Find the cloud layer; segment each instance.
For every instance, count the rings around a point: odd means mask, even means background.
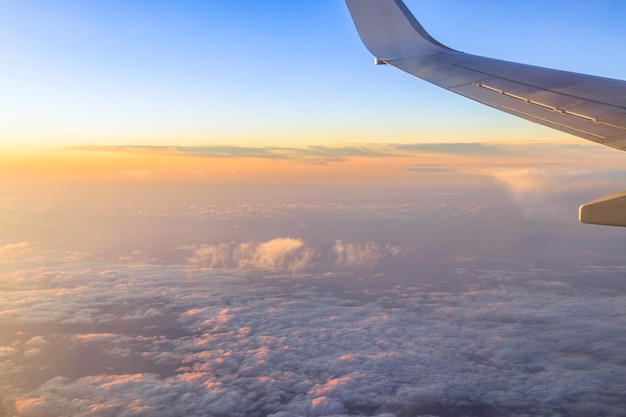
[[[103,170],[103,185],[72,183],[58,189],[37,186],[4,190],[0,263],[0,406],[0,416],[248,416],[257,417],[348,416],[489,416],[622,416],[626,402],[625,293],[622,231],[591,228],[575,223],[577,201],[624,181],[620,161],[612,176],[568,169],[572,161],[552,163],[554,157],[537,157],[546,147],[517,157],[517,148],[497,145],[425,144],[293,149],[213,147],[193,148],[101,148],[94,151],[142,153],[125,165],[95,168],[122,171],[125,187],[109,186],[109,171]],[[173,180],[166,169],[155,175],[167,158],[144,158],[144,154],[185,156],[174,161],[195,177],[191,182]],[[257,178],[275,163],[282,166],[270,180]],[[484,153],[499,159],[499,167],[486,167]],[[292,180],[304,160],[306,181]],[[246,172],[251,157],[266,163]],[[209,175],[217,168],[229,179]],[[219,164],[230,158],[239,161],[235,165]],[[345,164],[321,164],[348,160]]]
[[[615,289],[596,289],[575,283],[583,275],[586,282],[608,280],[616,276],[616,268],[590,268],[573,274],[544,270],[506,271],[461,269],[435,286],[420,278],[430,271],[416,271],[413,284],[385,284],[384,278],[337,274],[293,276],[169,267],[41,262],[7,277],[7,290],[0,293],[0,329],[3,337],[0,349],[0,391],[9,416],[262,416],[285,417],[318,416],[556,416],[622,415],[626,397],[626,338],[622,319],[626,313],[626,292]],[[252,253],[273,254],[267,258],[260,255],[257,262],[265,266],[304,249],[302,243],[294,240],[255,245]],[[350,251],[382,250],[362,245],[355,249],[338,241],[337,250],[348,263]],[[349,281],[351,285],[338,289],[336,283]]]

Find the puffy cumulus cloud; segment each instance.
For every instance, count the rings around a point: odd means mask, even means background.
[[[19,353],[19,352],[15,347],[9,346],[0,346],[0,359],[7,358],[15,355]]]
[[[32,244],[28,242],[20,242],[16,243],[10,243],[0,247],[0,263],[11,261],[18,259],[22,259],[26,257],[32,253],[33,249]]]
[[[24,357],[31,357],[38,356],[42,354],[42,352],[40,348],[30,348],[32,349],[28,349],[23,352]]]
[[[302,240],[290,238],[279,238],[264,242],[229,243],[216,245],[201,245],[193,248],[193,253],[188,262],[204,267],[245,270],[285,270],[293,272],[301,271],[309,268],[312,261],[316,256],[316,251],[312,248],[306,246]]]
[[[584,272],[587,285],[571,285],[581,274],[539,270],[518,271],[460,270],[450,280],[452,291],[436,290],[425,284],[381,286],[380,281],[354,280],[354,286],[334,292],[327,283],[332,274],[299,277],[190,268],[94,264],[73,266],[61,282],[44,281],[32,274],[27,304],[15,298],[0,302],[0,308],[14,310],[0,325],[17,328],[21,318],[47,299],[54,325],[26,327],[26,332],[2,333],[9,341],[0,387],[11,386],[3,398],[9,415],[22,416],[250,416],[254,417],[357,416],[399,417],[412,416],[622,416],[626,397],[626,335],[622,318],[626,315],[626,293],[618,289],[592,289],[587,283],[615,276],[615,269],[588,268]],[[30,388],[17,382],[40,375],[42,366],[53,366],[60,352],[75,352],[85,355],[85,363],[101,362],[101,366],[67,370],[60,368]],[[17,364],[20,339],[25,345],[46,347],[35,358],[38,369],[30,369],[27,362]],[[60,324],[64,317],[71,317],[86,308],[97,309],[101,322]],[[51,298],[49,289],[82,288],[67,297]],[[47,265],[50,272],[71,267],[67,264]],[[131,326],[124,316],[138,316]],[[107,354],[123,348],[125,354]],[[144,371],[132,367],[144,363]],[[150,308],[162,313],[154,317]]]
[[[99,269],[95,271],[85,264],[40,260],[28,267],[23,264],[17,265],[16,271],[7,273],[9,277],[5,283],[7,290],[0,292],[0,321],[16,323],[21,327],[29,325],[90,325],[115,321],[147,321],[159,317],[162,313],[152,304],[135,305],[136,297],[133,293],[134,284],[129,284],[127,273],[116,270]],[[143,291],[139,299],[143,300],[150,289],[141,287]],[[44,262],[52,262],[56,267],[52,268]],[[41,343],[42,339],[34,339],[33,343]],[[117,302],[121,311],[117,309]]]
[[[404,252],[400,247],[389,244],[382,245],[373,241],[361,242],[344,242],[339,240],[335,242],[331,250],[313,247],[307,244],[300,239],[286,238],[279,238],[264,242],[226,243],[215,245],[209,245],[187,246],[180,249],[192,251],[192,256],[187,260],[191,264],[211,268],[233,269],[244,271],[267,270],[281,270],[293,273],[302,272],[327,272],[331,270],[374,270],[386,259],[399,256]]]
[[[159,398],[160,394],[164,395],[169,392],[171,398],[172,388],[165,384],[155,376],[138,374],[134,375],[95,376],[80,379],[72,382],[65,378],[57,377],[45,383],[40,388],[44,395],[37,397],[20,397],[16,398],[13,406],[18,416],[45,416],[68,415],[99,416],[106,415],[131,416],[167,415],[159,411],[158,405],[162,405],[163,398]],[[45,394],[55,392],[55,401],[50,401],[50,395]]]
[[[343,404],[337,400],[325,397],[319,397],[310,401],[310,404],[307,410],[302,414],[304,414],[315,417],[320,416],[328,416],[344,414],[346,410]]]
[[[341,267],[348,268],[366,269],[370,270],[375,268],[383,258],[399,256],[402,252],[401,248],[389,244],[382,246],[374,242],[363,242],[345,243],[341,241],[336,241],[333,248],[336,258],[335,264]]]
[[[25,346],[31,347],[33,348],[40,347],[44,346],[48,344],[48,342],[44,337],[40,336],[34,336],[29,339],[29,340],[25,342]]]
[[[163,316],[162,312],[154,308],[146,308],[148,309],[133,311],[125,315],[120,319],[125,320],[134,321],[141,320],[157,318]]]

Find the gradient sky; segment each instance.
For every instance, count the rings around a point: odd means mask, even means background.
[[[305,2],[211,1],[160,2],[1,1],[0,50],[2,57],[0,111],[2,118],[0,127],[2,146],[44,146],[128,144],[283,144],[300,145],[357,142],[395,142],[440,141],[524,140],[529,136],[543,140],[568,140],[566,136],[481,107],[390,68],[374,67],[371,57],[360,42],[342,1],[325,0]],[[626,78],[624,54],[620,53],[626,32],[623,25],[626,9],[621,2],[604,0],[592,4],[561,1],[498,2],[412,1],[407,4],[430,32],[443,43],[463,51],[515,61],[617,78]]]
[[[0,417],[207,417],[415,417],[623,416],[626,403],[625,230],[578,223],[578,205],[624,188],[624,153],[498,113],[387,67],[377,67],[359,40],[342,0],[276,2],[238,1],[0,1],[0,400]],[[515,61],[625,79],[626,7],[620,2],[410,1],[406,2],[429,31],[443,43],[460,50]]]

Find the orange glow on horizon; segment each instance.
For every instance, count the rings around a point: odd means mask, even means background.
[[[623,154],[598,145],[563,147],[556,145],[527,144],[523,145],[508,145],[502,148],[490,148],[465,151],[447,151],[443,149],[387,147],[383,145],[366,145],[349,147],[301,148],[229,148],[222,154],[212,149],[205,154],[171,148],[121,149],[110,148],[42,150],[4,153],[0,158],[0,174],[5,181],[19,183],[50,182],[169,183],[188,182],[253,184],[263,182],[287,183],[319,181],[373,181],[421,173],[430,176],[451,171],[480,173],[502,168],[536,167],[544,164],[569,166],[579,169],[621,169]]]
[[[438,155],[435,162],[431,157],[426,158],[409,155],[364,157],[360,156],[339,157],[328,160],[306,160],[296,157],[292,158],[191,156],[165,152],[70,151],[61,150],[55,151],[24,153],[14,153],[0,157],[0,174],[7,180],[30,182],[48,182],[52,181],[75,182],[102,181],[150,181],[165,182],[192,181],[209,182],[213,181],[228,182],[244,181],[250,183],[272,180],[283,182],[307,181],[307,179],[337,178],[364,178],[380,176],[385,171],[397,171],[404,167],[420,162],[427,163],[442,163],[445,159]]]

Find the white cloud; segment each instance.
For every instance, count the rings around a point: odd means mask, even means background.
[[[69,415],[204,416],[208,415],[297,417],[308,416],[375,416],[518,415],[619,416],[626,400],[623,318],[626,313],[624,292],[572,286],[564,281],[543,281],[550,271],[515,271],[461,270],[453,282],[460,282],[453,292],[435,291],[422,284],[383,287],[374,279],[341,292],[329,292],[324,283],[334,276],[265,278],[261,275],[178,267],[95,265],[75,265],[62,287],[82,289],[64,294],[57,281],[47,281],[60,296],[45,304],[57,324],[65,317],[80,317],[86,307],[110,315],[105,323],[93,323],[89,327],[116,330],[85,333],[83,323],[66,323],[59,334],[53,325],[23,337],[27,344],[46,346],[36,360],[54,363],[53,349],[91,352],[90,362],[100,365],[68,378],[60,367],[56,377],[31,390],[19,388],[11,392],[5,402],[16,416]],[[7,324],[19,323],[18,317],[42,314],[38,306],[52,294],[33,273],[27,304],[16,298],[3,305],[16,312]],[[585,269],[585,278],[614,276],[615,269]],[[5,377],[17,382],[28,370],[15,365]],[[2,348],[11,360],[18,357],[14,347]],[[159,326],[141,326],[142,321],[158,320]],[[131,328],[124,317],[138,316]],[[128,370],[139,363],[145,364],[146,370]],[[302,248],[292,242],[278,247]],[[156,316],[149,314],[151,308],[163,314]]]
[[[111,333],[93,333],[91,334],[80,334],[73,337],[73,339],[82,343],[88,343],[107,342],[114,341],[120,337],[120,335]]]
[[[201,245],[193,248],[193,254],[189,261],[190,263],[205,267],[244,270],[242,271],[261,270],[285,270],[296,272],[307,269],[316,255],[315,250],[305,245],[302,240],[290,238],[279,238],[264,242],[248,242],[236,244],[232,243],[216,245]]]
[[[33,251],[33,247],[31,243],[23,241],[25,242],[11,243],[0,247],[0,263],[20,259],[26,258]]]
[[[0,346],[0,359],[7,358],[11,357],[17,354],[18,354],[18,350],[15,348],[11,346]]]
[[[44,346],[48,344],[47,340],[44,337],[40,336],[34,336],[27,341],[25,342],[25,346],[32,347],[40,347]]]
[[[401,252],[400,247],[389,245],[381,246],[374,242],[363,242],[345,243],[341,241],[336,241],[333,248],[336,258],[336,265],[344,268],[369,269],[373,269],[378,265],[380,261],[386,257],[398,256]]]
[[[382,245],[375,242],[344,242],[340,240],[336,241],[330,253],[307,244],[300,239],[286,238],[278,238],[264,242],[226,243],[215,245],[201,245],[181,248],[193,251],[191,256],[188,260],[190,264],[211,268],[232,269],[243,271],[268,270],[281,270],[293,273],[303,272],[324,271],[342,269],[374,270],[386,258],[396,257],[403,253],[402,248],[389,244]]]
[[[124,320],[132,320],[130,321],[138,320],[142,320],[160,317],[164,314],[157,309],[153,308],[148,308],[144,311],[134,311],[124,315],[121,319]]]
[[[42,352],[40,348],[32,348],[24,351],[23,356],[29,358],[42,355]]]
[[[547,167],[543,166],[513,170],[487,171],[497,180],[505,185],[511,192],[515,201],[521,209],[524,216],[528,218],[568,218],[567,214],[573,210],[575,212],[579,205],[622,189],[626,173],[614,171],[593,171],[581,169],[571,169],[561,166]]]

